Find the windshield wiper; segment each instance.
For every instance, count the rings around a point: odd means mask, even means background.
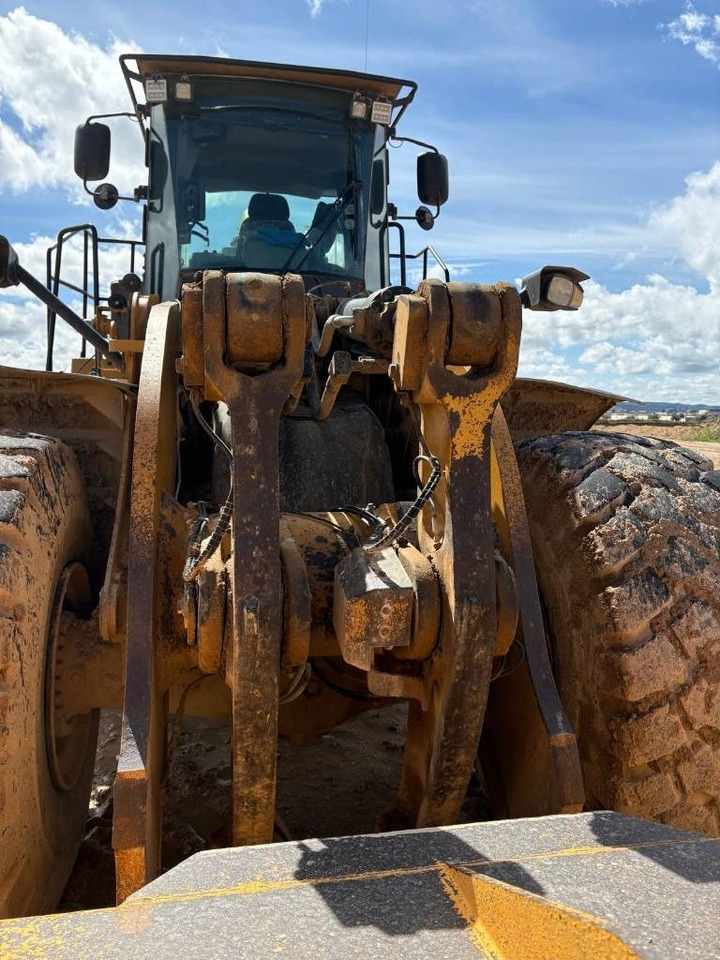
[[[327,221],[324,227],[306,250],[299,262],[295,265],[294,269],[299,271],[314,248],[327,234],[332,226],[336,226],[340,218],[345,212],[351,201],[355,200],[364,185],[363,181],[353,180],[347,187],[343,193],[335,202],[331,212],[326,212]],[[281,270],[282,274],[288,269],[293,259],[307,242],[310,235],[317,226],[311,225],[294,248]]]

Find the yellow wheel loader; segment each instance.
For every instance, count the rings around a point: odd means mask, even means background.
[[[435,147],[397,132],[417,87],[411,82],[344,71],[207,58],[140,55],[120,57],[149,178],[126,197],[108,181],[111,128],[93,116],[75,132],[75,170],[101,210],[125,201],[143,204],[143,239],[122,242],[130,269],[100,297],[98,260],[109,241],[88,223],[61,230],[43,283],[26,271],[6,238],[0,238],[0,287],[23,284],[48,306],[47,371],[0,368],[0,903],[1,957],[453,956],[563,957],[712,956],[719,946],[720,780],[720,475],[702,456],[663,441],[590,431],[617,396],[516,377],[523,311],[576,310],[586,275],[571,267],[545,266],[515,285],[453,283],[434,248],[407,253],[404,221],[430,230],[449,195],[447,160]],[[318,737],[368,709],[407,704],[402,776],[375,835],[273,844],[278,740]],[[161,877],[163,791],[170,717],[191,709],[227,718],[231,747],[232,846],[198,854]],[[37,917],[56,908],[82,838],[93,772],[99,710],[122,709],[122,731],[114,793],[113,838],[119,906],[93,913]],[[407,216],[388,200],[389,146],[416,144],[419,209]],[[473,771],[483,778],[494,820],[456,825]],[[57,318],[79,333],[83,347],[70,372],[53,372]],[[66,266],[80,245],[83,277],[69,281]],[[422,282],[408,287],[410,260],[422,265]],[[446,280],[427,277],[432,257]]]

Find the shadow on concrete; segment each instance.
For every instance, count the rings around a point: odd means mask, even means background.
[[[596,839],[605,846],[630,847],[636,852],[686,880],[695,883],[720,883],[720,839],[710,839],[703,835],[657,823],[633,818],[607,811],[597,811],[592,815],[591,828]]]
[[[312,883],[316,892],[344,927],[373,927],[390,936],[407,936],[423,930],[466,928],[466,922],[456,910],[441,881],[439,865],[464,866],[501,876],[504,881],[537,894],[544,893],[542,886],[519,864],[506,862],[490,870],[490,858],[449,831],[427,829],[419,831],[300,842],[301,857],[294,874],[296,879]]]

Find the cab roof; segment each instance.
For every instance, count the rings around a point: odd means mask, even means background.
[[[156,75],[184,75],[196,77],[221,77],[276,81],[343,90],[350,92],[359,91],[390,99],[397,106],[406,107],[411,101],[417,89],[417,84],[411,81],[343,70],[229,59],[225,58],[169,55],[125,54],[119,58],[134,104],[139,106],[131,80],[142,83],[146,78]]]

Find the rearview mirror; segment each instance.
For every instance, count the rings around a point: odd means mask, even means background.
[[[107,176],[110,161],[111,133],[109,127],[103,124],[86,122],[76,128],[74,148],[74,167],[76,175],[81,178],[83,182],[101,180]]]
[[[418,197],[422,203],[437,207],[441,206],[447,201],[449,194],[448,167],[447,159],[444,155],[433,152],[425,152],[417,156],[417,183]]]
[[[205,192],[200,186],[197,181],[190,181],[181,182],[180,189],[179,214],[187,223],[192,224],[203,222],[206,216],[205,209]]]
[[[113,208],[117,203],[119,199],[119,191],[112,183],[103,183],[92,192],[94,202],[97,207],[102,210],[108,210]]]
[[[427,231],[432,229],[435,222],[435,218],[430,210],[425,206],[421,206],[417,208],[415,215],[415,219],[420,228]]]

